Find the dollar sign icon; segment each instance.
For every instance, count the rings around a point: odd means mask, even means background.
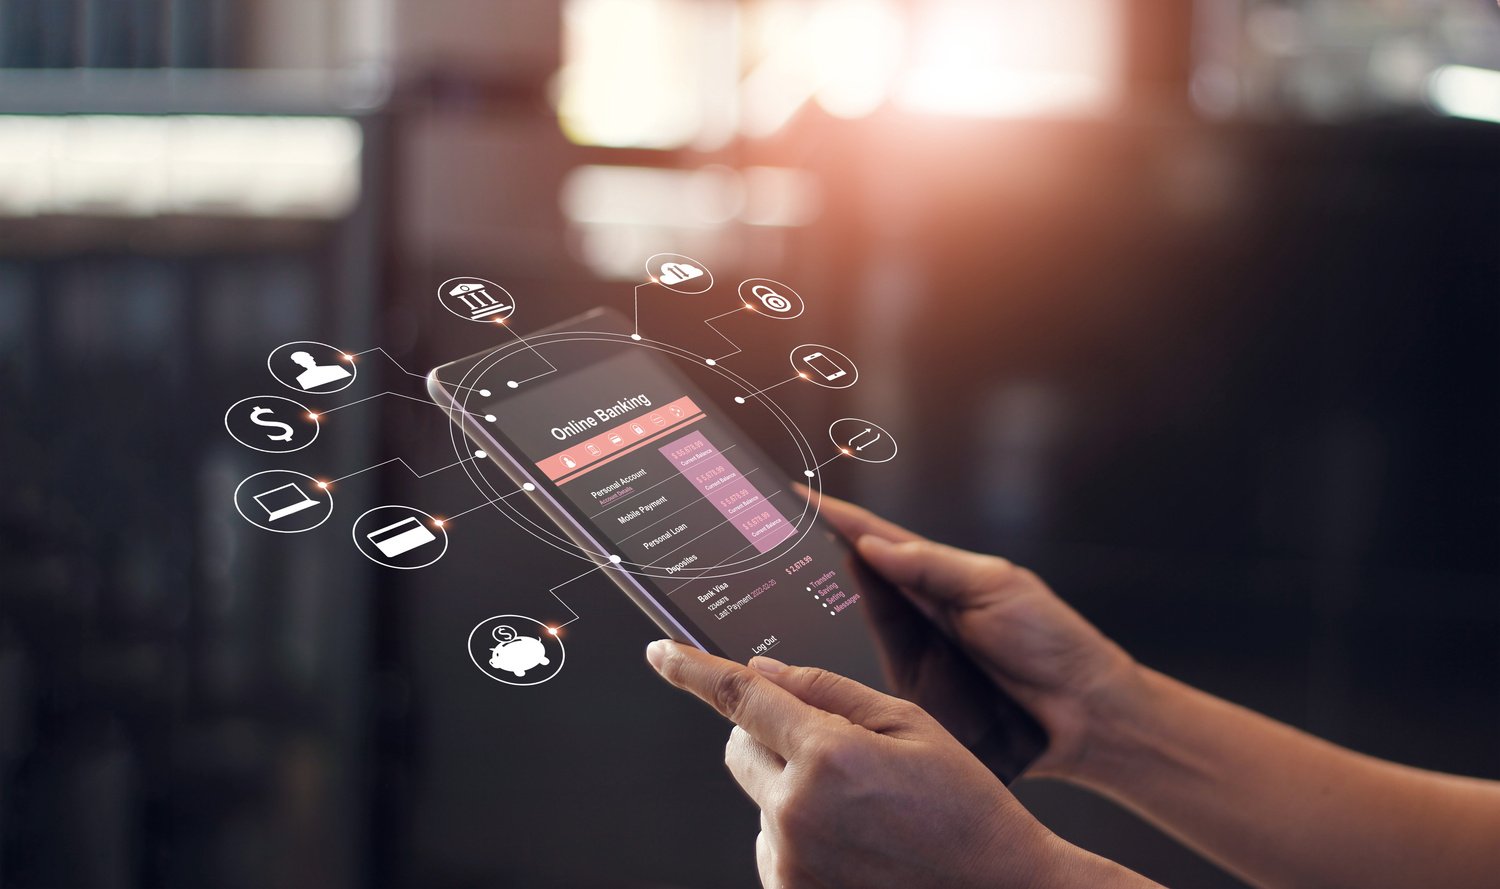
[[[294,435],[293,428],[288,424],[274,419],[263,420],[260,415],[273,413],[272,409],[257,406],[252,409],[250,416],[251,421],[257,425],[270,428],[279,427],[284,431],[280,434],[266,433],[269,440],[274,441],[288,442],[292,440]]]

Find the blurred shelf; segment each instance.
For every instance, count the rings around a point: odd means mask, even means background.
[[[362,115],[383,109],[390,96],[390,79],[381,71],[334,71],[159,69],[66,69],[58,70],[0,69],[0,114],[195,114]]]

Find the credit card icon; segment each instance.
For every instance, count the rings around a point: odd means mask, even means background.
[[[382,554],[389,558],[397,557],[436,540],[436,536],[415,517],[408,517],[385,527],[369,532],[366,536]]]

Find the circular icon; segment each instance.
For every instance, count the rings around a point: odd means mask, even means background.
[[[798,293],[790,287],[770,279],[754,278],[742,282],[739,288],[739,294],[743,302],[753,310],[770,317],[782,320],[788,320],[799,317],[805,311],[805,303]]]
[[[714,277],[705,265],[684,255],[669,253],[660,253],[649,258],[646,264],[647,272],[654,281],[675,292],[693,295],[704,293],[712,287]]]
[[[471,661],[487,676],[504,684],[516,686],[538,685],[556,676],[565,662],[565,649],[556,631],[531,618],[518,615],[501,615],[482,621],[470,633],[468,642]]]
[[[515,299],[506,289],[485,279],[473,277],[456,277],[442,283],[438,292],[439,301],[449,312],[467,320],[483,323],[502,322],[514,313],[516,306]]]
[[[822,387],[833,389],[844,389],[852,386],[858,381],[858,370],[854,363],[842,353],[830,347],[816,344],[804,344],[791,351],[790,358],[792,367],[800,376]]]
[[[298,341],[279,346],[268,355],[267,365],[272,375],[285,386],[294,390],[319,394],[329,394],[343,390],[353,383],[358,373],[351,356],[327,344],[309,341]]]
[[[317,438],[320,428],[316,415],[298,402],[279,396],[256,396],[236,402],[226,413],[224,420],[226,430],[242,445],[263,453],[289,453],[307,447]]]
[[[300,533],[318,527],[328,519],[333,509],[332,494],[314,479],[301,473],[287,470],[268,470],[250,475],[235,488],[234,497],[236,509],[248,522],[263,529],[279,533]]]
[[[384,566],[401,570],[412,570],[429,566],[445,555],[448,547],[448,535],[443,524],[422,510],[402,505],[387,505],[373,508],[360,515],[353,524],[352,535],[357,548],[369,559]]]
[[[857,418],[842,418],[831,424],[828,431],[831,439],[842,455],[867,463],[876,464],[889,462],[897,456],[898,444],[886,429],[870,421]]]

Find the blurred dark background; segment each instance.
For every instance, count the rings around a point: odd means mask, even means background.
[[[272,348],[310,338],[366,355],[349,400],[387,390],[421,398],[420,372],[495,341],[439,308],[434,288],[449,276],[478,275],[504,283],[520,300],[523,332],[601,304],[626,308],[646,256],[673,250],[705,260],[723,282],[763,274],[793,284],[810,302],[801,341],[823,338],[862,363],[862,383],[848,393],[794,392],[786,403],[814,439],[832,418],[868,415],[902,440],[899,461],[827,469],[831,491],[960,545],[1002,552],[1037,568],[1055,587],[1148,665],[1367,753],[1500,779],[1500,12],[1490,0],[0,0],[0,886],[755,886],[752,839],[758,829],[720,762],[726,729],[702,707],[672,692],[642,666],[642,646],[658,634],[603,578],[579,581],[569,603],[584,617],[570,628],[567,670],[542,688],[504,688],[474,670],[463,641],[477,621],[502,612],[555,616],[548,588],[580,569],[485,509],[454,525],[452,550],[420,573],[378,570],[349,543],[351,517],[380,502],[454,515],[483,501],[452,471],[420,479],[394,463],[340,485],[333,520],[296,537],[263,533],[240,520],[230,505],[236,483],[259,468],[287,467],[329,478],[401,456],[419,473],[452,460],[445,419],[433,407],[393,396],[342,411],[312,449],[283,457],[256,454],[225,434],[222,411],[242,397],[280,392],[264,367]],[[1017,792],[1053,830],[1178,887],[1240,885],[1109,803],[1056,784],[1022,783]],[[663,339],[704,336],[696,315],[662,303],[643,307],[644,322]],[[779,380],[784,351],[775,340],[742,358],[742,373]]]

